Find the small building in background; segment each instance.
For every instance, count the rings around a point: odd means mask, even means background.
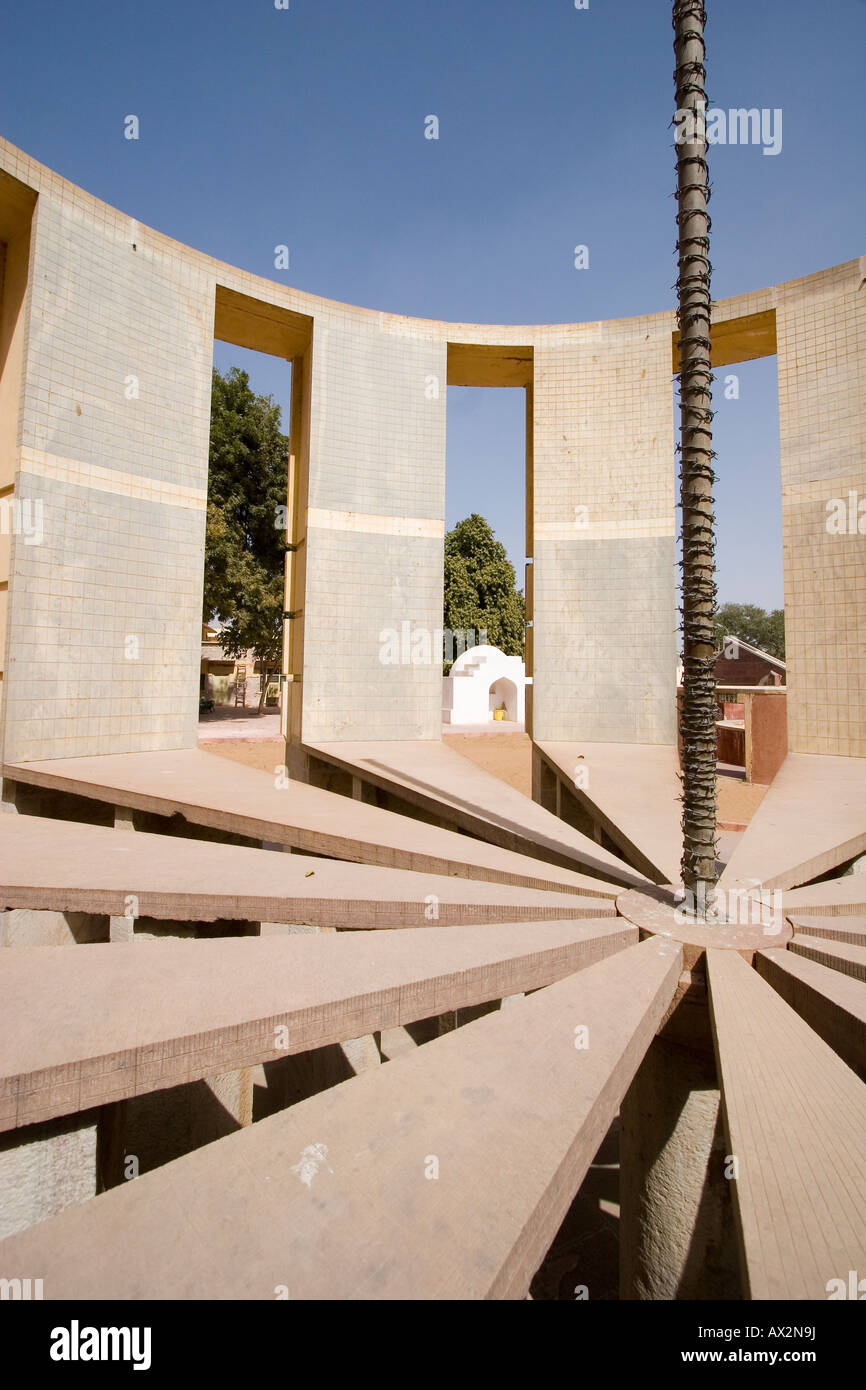
[[[503,720],[523,728],[525,721],[525,693],[526,679],[524,662],[518,657],[508,656],[495,646],[481,645],[469,649],[454,661],[448,676],[443,678],[443,724],[484,727]]]
[[[236,658],[225,653],[220,644],[220,630],[215,625],[202,623],[202,638],[200,678],[200,701],[212,701],[216,706],[235,705],[246,707],[257,707],[261,696],[262,668],[250,651]],[[279,703],[279,682],[277,673],[268,672],[266,678],[270,682],[265,704],[272,706]]]
[[[729,769],[742,768],[746,781],[770,786],[787,753],[787,717],[786,662],[732,635],[726,637],[715,662],[717,759]],[[677,668],[678,708],[681,707],[683,667],[681,660]]]
[[[716,684],[723,686],[741,685],[748,686],[786,686],[786,663],[738,637],[731,635],[724,638],[722,649],[716,659],[715,674]]]

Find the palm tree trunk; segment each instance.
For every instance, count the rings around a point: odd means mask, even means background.
[[[676,63],[678,211],[678,321],[680,336],[681,471],[682,537],[683,690],[681,722],[683,773],[683,883],[698,914],[703,916],[714,895],[716,830],[716,717],[713,615],[715,610],[714,545],[710,331],[711,317],[708,202],[710,194],[706,156],[704,38],[706,12],[702,0],[673,0]]]

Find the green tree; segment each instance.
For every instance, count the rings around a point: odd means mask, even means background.
[[[284,517],[287,500],[288,440],[280,431],[280,408],[271,397],[257,396],[250,387],[248,373],[234,366],[224,375],[214,368],[213,375],[204,585],[203,619],[206,623],[218,617],[222,623],[220,645],[233,659],[251,649],[262,670],[261,712],[266,692],[268,672],[279,670],[282,646],[283,624],[285,532]]]
[[[507,654],[524,657],[525,607],[524,596],[516,587],[515,571],[501,542],[497,541],[489,523],[476,512],[454,527],[445,537],[444,580],[444,628],[454,633],[474,629],[486,630],[488,643],[498,647]]]
[[[768,612],[762,608],[752,604],[726,603],[717,610],[714,619],[716,649],[721,650],[725,636],[734,636],[755,646],[780,660],[785,660],[785,638],[784,609],[779,609]]]

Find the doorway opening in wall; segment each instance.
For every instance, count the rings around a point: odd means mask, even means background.
[[[527,547],[527,491],[531,476],[528,421],[531,417],[531,353],[526,349],[478,349],[449,345],[446,463],[446,520],[443,622],[443,734],[456,747],[531,796],[531,751],[525,720],[526,681],[531,678],[526,653],[527,622],[531,622],[526,590],[531,561]],[[512,734],[511,739],[479,739],[478,734]]]
[[[298,546],[298,436],[302,414],[299,393],[303,374],[304,324],[294,324],[295,314],[218,289],[213,362],[199,692],[199,743],[270,771],[285,760],[275,753],[285,738],[288,709],[286,686],[292,663],[285,632],[291,622],[294,562]]]
[[[787,752],[787,727],[781,483],[777,359],[774,354],[714,367],[713,403],[714,417],[717,612],[716,647],[718,813],[723,859],[732,851],[735,840],[725,849],[725,836],[735,836],[751,819]]]

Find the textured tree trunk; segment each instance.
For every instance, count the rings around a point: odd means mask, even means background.
[[[678,227],[678,320],[680,335],[681,472],[684,677],[681,722],[683,769],[683,882],[701,916],[714,894],[716,830],[716,715],[713,631],[716,591],[714,575],[714,543],[710,337],[709,184],[707,167],[704,27],[707,13],[701,0],[674,0],[673,11],[677,115],[676,120]]]

